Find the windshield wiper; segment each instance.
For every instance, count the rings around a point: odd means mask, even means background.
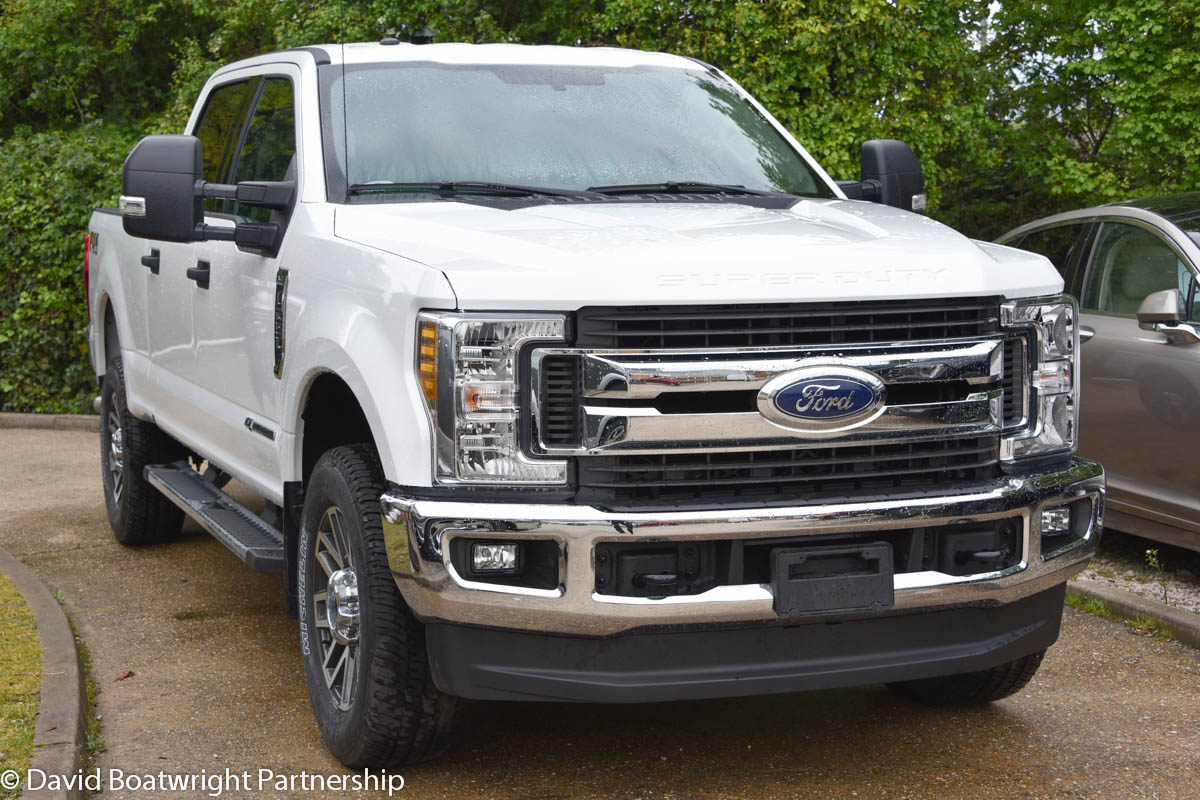
[[[408,182],[353,184],[348,189],[349,195],[358,195],[376,193],[387,194],[391,193],[424,192],[449,194],[458,193],[473,193],[515,196],[575,196],[584,195],[588,193],[574,190],[479,181],[441,181],[439,182]]]
[[[589,187],[588,191],[608,195],[643,194],[665,193],[670,194],[698,194],[702,193],[756,196],[779,196],[785,193],[751,189],[742,186],[690,181],[670,181],[659,183],[599,186]]]

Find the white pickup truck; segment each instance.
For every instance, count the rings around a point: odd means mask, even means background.
[[[612,49],[383,42],[279,51],[220,68],[205,85],[183,135],[146,137],[125,160],[121,206],[92,216],[87,249],[90,357],[100,384],[102,472],[112,530],[125,545],[166,542],[190,515],[254,569],[282,573],[316,718],[331,751],[349,767],[396,766],[443,753],[459,698],[629,703],[734,696],[885,682],[910,699],[933,704],[988,703],[1023,687],[1058,634],[1066,579],[1086,565],[1100,537],[1105,481],[1099,465],[1076,458],[1077,310],[1044,257],[968,239],[923,215],[922,170],[911,150],[893,139],[865,143],[860,181],[835,182],[765,109],[717,68],[685,57]],[[263,498],[253,512],[222,489],[232,477]]]

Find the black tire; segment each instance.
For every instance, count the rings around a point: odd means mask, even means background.
[[[101,391],[100,436],[102,479],[109,522],[117,541],[126,546],[160,543],[172,540],[180,534],[184,513],[144,479],[144,466],[170,462],[183,456],[184,452],[181,446],[151,423],[140,420],[130,413],[127,406],[122,362],[118,356],[108,364]]]
[[[889,688],[898,695],[919,703],[932,706],[973,706],[986,704],[1015,694],[1027,685],[1037,671],[1045,654],[1043,650],[982,671],[887,684]]]
[[[384,769],[434,759],[446,751],[458,701],[437,689],[432,679],[425,645],[424,626],[414,617],[398,591],[385,554],[379,498],[385,488],[377,456],[369,445],[359,444],[332,448],[317,461],[307,485],[298,544],[299,631],[306,678],[316,720],[329,749],[346,767]],[[356,624],[343,628],[343,641],[334,636],[329,622],[330,602],[320,600],[322,592],[328,593],[332,576],[348,568],[354,573],[358,599]],[[327,680],[325,661],[333,665]],[[348,691],[345,684],[347,673],[351,681]]]

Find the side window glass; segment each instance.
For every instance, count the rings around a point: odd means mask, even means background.
[[[1107,223],[1103,226],[1086,282],[1082,304],[1083,309],[1133,317],[1145,298],[1151,293],[1166,289],[1178,289],[1185,303],[1189,295],[1192,279],[1190,270],[1158,234],[1136,226],[1119,223]]]
[[[255,81],[241,81],[219,87],[210,94],[193,134],[202,141],[203,175],[205,182],[227,183],[238,136]],[[212,212],[223,211],[224,201],[209,199],[204,201],[206,210]]]
[[[292,84],[287,78],[274,77],[266,79],[238,157],[234,181],[278,181],[295,179],[294,159],[296,150],[295,115]],[[260,222],[268,221],[272,210],[258,207],[242,207],[233,202],[231,213]]]
[[[1086,226],[1085,224],[1068,224],[1035,231],[1025,236],[1015,247],[1042,255],[1049,259],[1061,275],[1064,275],[1073,250],[1077,245]]]

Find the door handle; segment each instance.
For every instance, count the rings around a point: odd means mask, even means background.
[[[1081,325],[1079,329],[1079,337],[1081,343],[1085,343],[1090,340],[1095,336],[1095,330],[1087,326]]]
[[[157,249],[152,249],[149,255],[143,255],[141,258],[141,264],[150,269],[151,273],[156,275],[159,273],[160,259],[160,251]]]
[[[206,261],[198,261],[196,266],[187,269],[186,276],[197,284],[199,288],[207,290],[209,287],[210,271],[210,262]]]

